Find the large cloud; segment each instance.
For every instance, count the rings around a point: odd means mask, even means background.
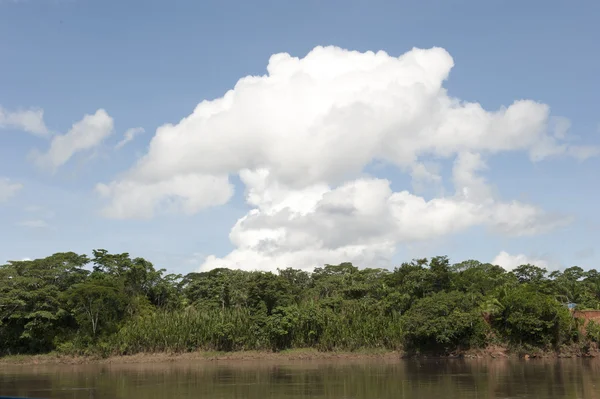
[[[109,201],[104,213],[115,218],[150,217],[165,205],[190,213],[227,202],[233,193],[228,176],[238,173],[246,187],[247,202],[255,208],[235,224],[229,237],[238,248],[223,259],[208,257],[204,267],[228,266],[249,268],[304,267],[345,260],[376,263],[389,258],[399,243],[445,235],[481,225],[511,235],[538,234],[567,222],[546,213],[532,205],[498,199],[479,173],[485,168],[484,157],[504,151],[526,151],[533,162],[556,155],[570,155],[582,158],[596,154],[596,148],[570,147],[566,141],[568,120],[551,129],[548,105],[522,99],[497,111],[486,111],[479,105],[450,97],[442,86],[453,65],[453,58],[442,48],[414,49],[397,58],[382,52],[361,53],[333,47],[317,47],[301,60],[284,53],[271,56],[266,75],[244,77],[221,98],[200,103],[193,113],[176,124],[159,127],[144,158],[117,180],[96,187]],[[455,191],[452,195],[426,200],[407,191],[392,192],[389,181],[363,175],[366,166],[376,161],[387,163],[419,180],[439,183],[442,177],[423,162],[430,157],[454,159],[453,180]]]
[[[460,155],[456,161],[454,181],[461,181],[454,195],[428,200],[405,191],[393,192],[387,179],[363,178],[350,181],[334,188],[323,185],[314,185],[301,190],[291,189],[275,182],[269,182],[269,173],[265,170],[254,172],[243,170],[240,175],[247,188],[247,201],[256,208],[238,221],[230,233],[230,240],[237,248],[224,258],[208,257],[202,267],[208,269],[223,267],[271,270],[288,266],[309,269],[324,263],[337,263],[350,260],[363,265],[387,266],[398,244],[431,239],[463,231],[474,226],[484,226],[493,231],[517,236],[544,233],[568,222],[567,218],[549,215],[537,207],[516,201],[503,202],[492,197],[486,184],[463,170],[474,155]]]

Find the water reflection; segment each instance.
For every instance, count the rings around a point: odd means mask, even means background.
[[[41,398],[97,399],[186,398],[241,398],[248,399],[279,398],[376,399],[399,398],[579,398],[600,399],[600,362],[592,359],[565,360],[556,361],[532,360],[528,361],[502,360],[479,361],[475,360],[400,360],[393,362],[373,362],[359,361],[274,363],[251,361],[236,363],[204,362],[128,365],[41,366],[0,366],[0,395],[27,396]]]

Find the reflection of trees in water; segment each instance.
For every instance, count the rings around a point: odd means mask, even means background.
[[[287,397],[318,397],[323,395],[325,391],[324,387],[326,378],[321,370],[315,369],[302,370],[297,367],[275,366],[269,371],[269,384],[271,392],[279,392]]]
[[[498,381],[498,385],[496,391],[498,395],[513,396],[523,396],[557,398],[574,398],[581,397],[582,387],[581,382],[580,365],[576,362],[567,360],[560,361],[529,360],[531,361],[514,361],[509,363],[508,372],[501,375]]]
[[[28,396],[30,391],[51,392],[53,385],[53,381],[52,377],[41,376],[33,381],[25,375],[21,374],[15,374],[11,372],[6,372],[0,369],[0,395],[24,396]],[[43,395],[43,393],[37,395]]]
[[[27,366],[8,371],[4,370],[0,371],[0,395],[10,395],[22,397],[69,399],[74,398],[95,398],[94,394],[95,388],[90,388],[90,378],[84,374],[65,370],[56,369],[46,370],[33,366]],[[97,381],[94,377],[92,380]]]
[[[348,364],[341,363],[327,364],[304,363],[300,364],[275,365],[252,361],[239,365],[197,363],[181,364],[100,366],[88,367],[59,367],[43,369],[28,368],[15,373],[0,372],[0,393],[26,396],[79,399],[205,398],[242,398],[247,399],[280,398],[325,398],[330,399],[353,398],[357,399],[388,398],[495,398],[518,397],[581,398],[600,399],[597,388],[600,384],[600,361],[583,359],[556,361],[533,360],[525,361],[502,360],[488,361],[466,360],[411,360],[388,363]]]
[[[451,391],[461,397],[481,397],[492,398],[523,397],[572,398],[600,398],[597,387],[600,382],[600,362],[592,360],[565,359],[560,361],[550,360],[531,360],[527,361],[513,360],[478,361],[474,360],[414,360],[406,363],[405,374],[410,380],[418,381],[420,395],[432,394],[436,390],[450,392],[444,397],[453,397]]]

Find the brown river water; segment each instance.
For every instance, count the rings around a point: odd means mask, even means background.
[[[226,399],[305,398],[347,399],[430,398],[573,398],[600,399],[600,360],[587,359],[539,360],[491,360],[417,360],[303,361],[285,362],[261,361],[177,362],[157,364],[124,364],[17,366],[0,365],[0,396],[15,396],[39,398],[99,399],[202,398]]]

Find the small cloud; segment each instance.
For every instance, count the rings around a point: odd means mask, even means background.
[[[505,251],[501,251],[492,261],[491,263],[502,267],[507,270],[510,271],[522,265],[529,264],[533,265],[547,269],[549,265],[547,261],[530,257],[523,254],[511,255]]]
[[[136,128],[131,128],[126,131],[124,135],[124,137],[115,147],[115,149],[119,149],[126,145],[126,144],[130,142],[137,136],[144,133],[145,129],[141,127],[134,127]]]
[[[567,149],[567,154],[573,157],[580,161],[585,161],[586,159],[594,157],[600,155],[600,147],[596,146],[572,146]]]
[[[40,167],[48,168],[54,171],[59,167],[68,162],[72,156],[79,152],[92,149],[99,145],[104,139],[113,133],[114,120],[104,109],[98,109],[94,115],[85,115],[81,121],[75,123],[72,127],[66,134],[55,136],[52,140],[49,150],[45,153],[34,152],[32,156]]]
[[[0,178],[0,203],[5,202],[13,196],[24,187],[21,183],[16,183],[7,178]]]
[[[11,128],[24,131],[39,136],[48,136],[50,133],[44,122],[44,113],[43,109],[36,108],[32,108],[24,110],[9,111],[0,106],[0,128]]]
[[[49,227],[48,223],[44,220],[40,219],[35,219],[31,220],[25,220],[17,223],[18,226],[30,228],[34,229],[38,229],[45,228]]]

